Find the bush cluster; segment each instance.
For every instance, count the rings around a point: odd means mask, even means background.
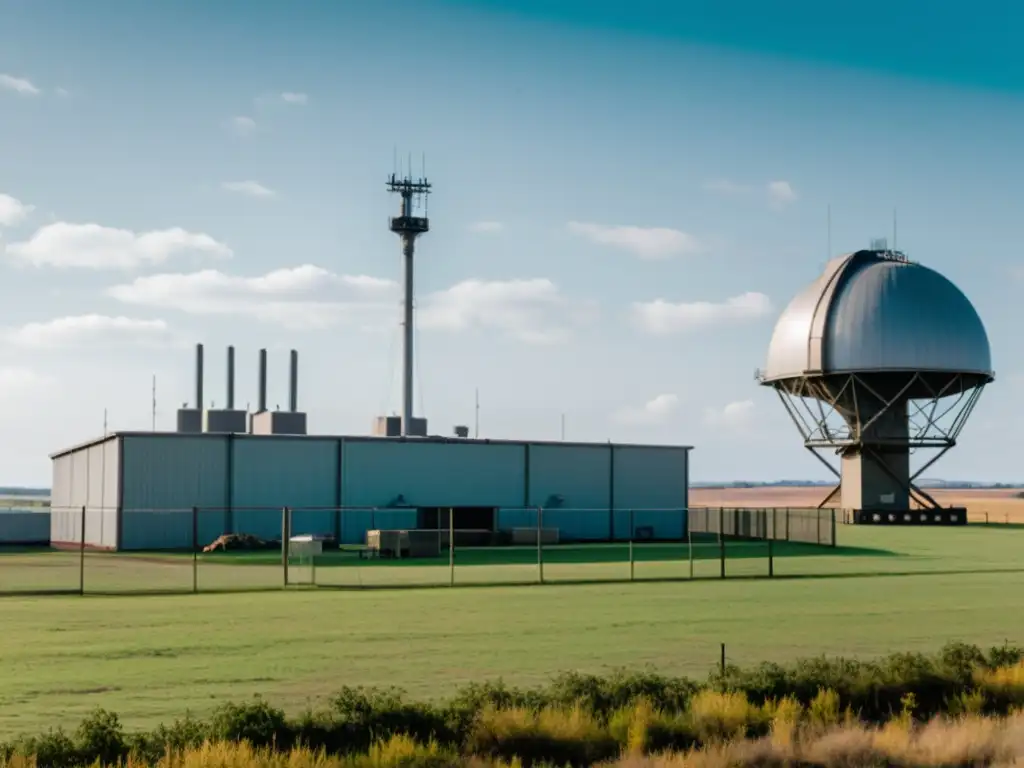
[[[458,755],[532,765],[588,766],[624,753],[644,755],[724,743],[732,739],[784,734],[794,729],[827,729],[842,723],[864,725],[925,722],[941,715],[1006,715],[1024,706],[1024,648],[1010,645],[984,650],[971,645],[951,644],[935,655],[895,654],[876,661],[816,658],[785,665],[763,664],[755,668],[715,670],[704,684],[649,672],[619,672],[605,677],[566,672],[541,689],[523,690],[496,683],[470,685],[443,704],[407,701],[398,690],[345,688],[320,709],[291,717],[262,699],[223,705],[208,720],[186,718],[148,732],[128,734],[115,714],[98,709],[72,733],[57,730],[0,744],[0,763],[34,755],[39,766],[66,768],[131,760],[152,766],[166,756],[211,744],[234,743],[279,754],[299,749],[335,756],[369,759],[383,749],[416,752],[416,764],[446,765]]]

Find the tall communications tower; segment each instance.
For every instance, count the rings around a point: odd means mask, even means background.
[[[427,216],[427,196],[431,191],[431,185],[425,177],[413,179],[410,173],[401,179],[393,172],[387,182],[388,192],[400,194],[401,200],[400,214],[389,219],[390,230],[400,236],[402,242],[404,295],[403,300],[403,388],[402,395],[401,436],[426,436],[426,419],[415,419],[413,415],[414,337],[414,254],[416,237],[429,231],[429,220]],[[417,208],[422,210],[422,215],[416,215]],[[386,428],[386,434],[392,434],[392,429]]]

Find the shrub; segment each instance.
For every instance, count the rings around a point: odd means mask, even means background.
[[[526,766],[548,762],[558,765],[587,766],[609,759],[618,753],[619,746],[593,714],[578,705],[571,709],[550,708],[536,711],[519,708],[504,710],[489,709],[480,713],[467,740],[466,751],[473,755],[506,760],[517,758]]]
[[[694,696],[690,703],[688,714],[693,731],[702,742],[724,741],[741,737],[764,735],[770,722],[762,709],[748,700],[745,694],[732,692],[722,693],[706,689]]]
[[[78,755],[83,762],[90,763],[98,761],[103,764],[116,763],[128,755],[123,730],[119,719],[116,714],[98,708],[82,721],[76,732]]]
[[[293,745],[292,733],[283,711],[274,707],[258,697],[246,704],[227,704],[216,710],[210,722],[209,735],[211,739],[232,742],[246,742],[255,747],[273,747],[287,750]]]

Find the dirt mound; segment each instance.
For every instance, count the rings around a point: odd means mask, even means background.
[[[243,534],[226,534],[219,537],[213,542],[203,548],[203,553],[234,550],[255,550],[276,549],[280,547],[279,542],[265,540],[253,535],[241,533]]]

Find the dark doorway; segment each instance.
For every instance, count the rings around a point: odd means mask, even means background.
[[[492,507],[452,507],[454,528],[460,530],[495,531],[496,509]],[[446,530],[449,526],[449,507],[432,507],[428,508],[420,507],[418,511],[418,525],[419,529],[436,530]]]

